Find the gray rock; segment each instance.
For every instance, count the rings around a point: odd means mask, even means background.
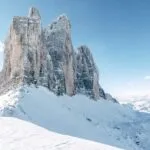
[[[74,82],[75,78],[75,73],[74,64],[75,66],[74,52],[71,39],[71,29],[70,22],[66,16],[62,15],[47,28],[46,28],[44,33],[45,39],[45,43],[46,49],[48,52],[48,57],[52,58],[50,60],[53,65],[53,68],[49,70],[53,70],[53,74],[52,76],[51,71],[48,71],[49,79],[51,81],[56,81],[53,83],[48,85],[51,90],[57,89],[55,93],[59,94],[57,95],[63,95],[61,94],[65,93],[71,96],[75,94],[75,86]]]
[[[105,93],[105,99],[112,102],[117,103],[119,102],[109,94],[107,93]]]
[[[99,99],[100,95],[99,91],[100,87],[99,82],[99,75],[98,70],[96,66],[92,55],[88,47],[86,46],[82,46],[80,47],[79,47],[77,52],[76,59],[77,68],[76,69],[76,84],[77,92],[80,93],[88,95],[92,98],[97,99]]]
[[[97,100],[101,97],[107,99],[104,90],[100,87],[99,82],[99,73],[90,50],[87,46],[80,46],[76,53],[74,50],[72,45],[71,34],[71,25],[69,20],[66,15],[61,15],[46,28],[41,27],[41,18],[39,12],[36,8],[31,8],[28,17],[14,17],[12,23],[10,27],[9,33],[5,42],[4,57],[4,65],[1,73],[0,74],[0,92],[4,92],[2,89],[9,89],[14,86],[20,84],[33,84],[45,86],[50,90],[58,95],[68,94],[66,95],[72,96],[79,93],[84,94],[88,96],[93,99]]]
[[[40,13],[39,13],[38,9],[37,9],[33,7],[31,7],[29,11],[28,17],[31,18],[29,17],[36,19],[41,19]]]

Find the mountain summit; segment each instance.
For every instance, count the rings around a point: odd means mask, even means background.
[[[83,94],[88,96],[93,99],[97,100],[101,97],[105,99],[107,96],[99,84],[99,73],[90,50],[87,46],[81,46],[75,51],[72,44],[71,35],[71,25],[69,19],[65,14],[60,16],[46,28],[43,28],[41,24],[41,17],[39,11],[35,8],[31,8],[29,11],[28,17],[14,17],[10,28],[8,36],[5,42],[4,57],[4,63],[2,71],[0,75],[1,91],[2,92],[4,88],[9,90],[12,85],[15,86],[19,84],[32,84],[41,85],[47,87],[51,91],[58,95],[66,94],[70,96],[77,94]],[[112,97],[111,100],[116,101]]]

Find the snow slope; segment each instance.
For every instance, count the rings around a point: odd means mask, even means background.
[[[128,150],[149,150],[150,144],[149,136],[150,134],[150,115],[146,113],[143,113],[132,110],[129,106],[121,105],[103,100],[99,101],[95,101],[89,100],[86,96],[79,95],[72,97],[65,96],[61,97],[56,96],[44,87],[37,87],[32,86],[28,87],[23,87],[10,91],[4,95],[0,96],[0,116],[10,116],[19,118],[31,122],[47,129],[52,132],[76,137],[84,139],[101,143],[115,147]]]
[[[117,148],[106,145],[99,143],[89,141],[71,137],[69,136],[62,135],[52,132],[49,131],[45,129],[30,123],[18,119],[12,118],[7,118],[1,117],[0,120],[0,129],[0,150],[122,150]]]

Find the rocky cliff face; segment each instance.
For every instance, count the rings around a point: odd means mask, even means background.
[[[59,95],[63,95],[61,94],[66,93],[69,95],[74,95],[75,93],[75,53],[73,49],[71,38],[71,27],[70,22],[66,16],[65,15],[61,15],[63,16],[58,17],[56,21],[55,21],[45,29],[43,35],[45,40],[44,41],[44,46],[48,54],[47,55],[47,56],[49,60],[47,63],[48,63],[48,67],[46,72],[48,73],[48,87],[53,91]]]
[[[29,12],[28,17],[14,17],[10,28],[8,36],[5,42],[4,61],[4,65],[1,74],[1,87],[3,87],[14,84],[32,84],[41,85],[45,86],[58,95],[66,94],[72,96],[78,93],[87,95],[93,99],[98,99],[101,97],[106,98],[106,96],[99,84],[99,74],[90,50],[87,46],[81,46],[75,51],[72,44],[71,35],[71,25],[69,19],[64,15],[62,15],[58,18],[46,28],[41,27],[41,17],[39,11],[35,8],[31,8]]]
[[[100,90],[99,79],[99,74],[97,68],[93,59],[93,57],[88,47],[84,46],[80,46],[82,47],[79,47],[77,52],[76,59],[76,67],[77,65],[76,74],[77,92],[85,94],[97,99],[100,97],[99,88]]]
[[[4,66],[2,72],[2,76],[3,82],[7,83],[12,81],[13,80],[20,80],[17,82],[25,82],[29,83],[30,81],[34,79],[38,80],[39,76],[40,62],[40,56],[41,30],[41,26],[40,15],[38,18],[38,11],[34,9],[31,9],[30,12],[29,17],[14,17],[11,25],[10,28],[8,36],[5,42],[4,57]]]

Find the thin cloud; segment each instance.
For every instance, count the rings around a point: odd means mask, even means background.
[[[144,79],[146,80],[150,80],[150,76],[145,76]]]

